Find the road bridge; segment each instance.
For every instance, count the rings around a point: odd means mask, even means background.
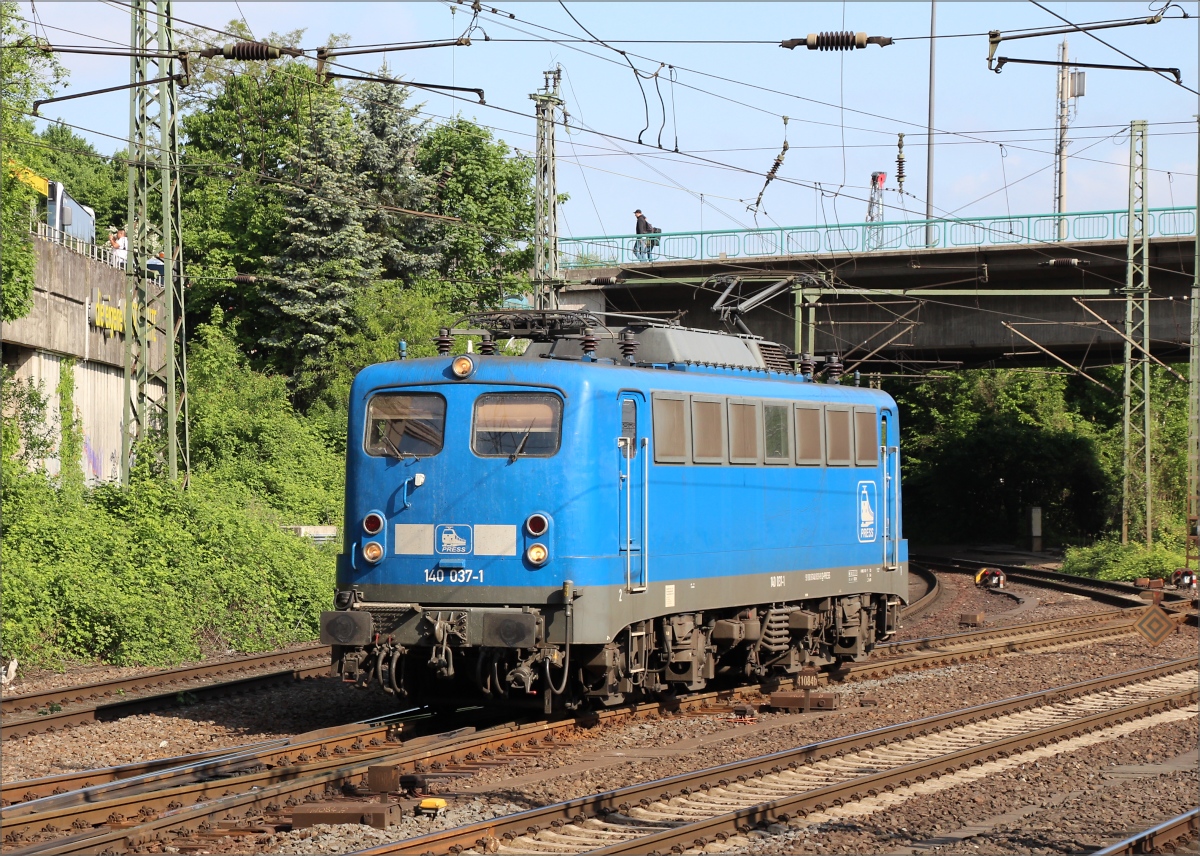
[[[560,302],[609,311],[664,315],[685,312],[684,325],[719,328],[725,320],[712,305],[732,285],[726,302],[741,300],[787,279],[777,294],[744,314],[751,332],[817,354],[840,353],[848,370],[911,373],[931,368],[1053,364],[1060,358],[1077,366],[1122,363],[1127,243],[1125,211],[1096,211],[1054,215],[844,224],[808,227],[661,233],[651,261],[637,258],[637,235],[559,239],[559,249],[568,285],[560,294]],[[1194,273],[1196,208],[1150,210],[1151,346],[1155,356],[1169,362],[1186,362],[1189,334],[1189,293]]]

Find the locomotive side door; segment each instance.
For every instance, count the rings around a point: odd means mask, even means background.
[[[883,562],[885,570],[896,570],[899,566],[900,512],[900,498],[899,448],[889,442],[889,410],[882,410],[880,420],[880,447],[882,471],[883,523],[882,533],[883,541]]]
[[[646,538],[648,527],[648,479],[649,457],[648,434],[649,425],[645,397],[639,392],[624,391],[619,394],[620,420],[621,431],[616,443],[619,489],[619,552],[625,566],[625,588],[632,593],[643,593],[648,585],[648,552]]]

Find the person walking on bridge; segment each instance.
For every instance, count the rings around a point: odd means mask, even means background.
[[[634,247],[635,256],[640,260],[651,262],[655,238],[635,238]],[[652,226],[639,208],[634,213],[636,217],[636,235],[650,235],[659,231]]]

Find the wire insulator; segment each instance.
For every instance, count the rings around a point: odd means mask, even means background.
[[[438,337],[434,340],[439,355],[447,355],[450,353],[453,341],[449,328],[440,328]]]
[[[815,362],[811,353],[802,353],[799,365],[800,373],[811,378],[815,370]]]
[[[809,50],[832,51],[846,51],[858,48],[865,48],[867,44],[867,36],[865,32],[856,33],[851,31],[831,31],[809,34],[806,39],[806,46]]]
[[[840,379],[845,371],[839,354],[834,353],[827,358],[826,367],[826,372],[827,378],[830,383],[840,383]]]
[[[625,329],[622,333],[619,340],[619,348],[622,356],[630,362],[634,362],[634,355],[639,347],[639,343],[634,337],[632,330]]]
[[[496,352],[496,343],[490,333],[486,332],[481,335],[479,346],[479,353],[482,355],[494,355]]]
[[[209,48],[200,52],[201,56],[210,58],[218,56],[227,59],[249,61],[263,61],[277,59],[281,56],[280,48],[260,42],[243,41],[217,48]]]
[[[903,193],[903,187],[906,175],[905,170],[904,139],[904,133],[898,133],[898,151],[896,159],[896,178],[899,190]]]
[[[588,327],[583,329],[583,334],[581,342],[582,349],[585,355],[591,356],[595,353],[598,343],[598,338],[596,337],[592,328]]]

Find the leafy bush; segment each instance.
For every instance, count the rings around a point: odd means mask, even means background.
[[[188,490],[150,472],[159,465],[152,454],[141,454],[128,488],[110,484],[85,490],[75,468],[64,466],[62,479],[52,480],[38,465],[57,445],[65,462],[79,457],[69,382],[58,388],[65,418],[59,429],[49,423],[46,394],[33,384],[5,378],[1,539],[5,569],[0,584],[3,619],[0,655],[34,666],[50,666],[66,660],[97,659],[121,665],[163,665],[225,649],[262,650],[315,637],[320,610],[331,601],[334,575],[334,548],[323,549],[281,530],[283,524],[341,522],[343,461],[291,407],[283,379],[248,370],[226,327],[201,324],[191,351],[194,472]]]
[[[2,654],[30,665],[48,666],[66,659],[99,659],[119,665],[168,664],[215,651],[268,649],[315,636],[319,610],[330,600],[333,584],[333,553],[282,531],[275,511],[247,504],[201,475],[187,491],[142,472],[128,489],[109,484],[78,494],[53,484],[44,474],[8,467],[2,493],[5,572],[0,582],[4,607]]]
[[[1117,541],[1106,539],[1089,546],[1068,548],[1065,553],[1062,571],[1067,573],[1107,580],[1131,581],[1140,578],[1169,578],[1174,571],[1186,563],[1182,545],[1157,541],[1149,548],[1140,544],[1121,544]]]
[[[223,323],[222,311],[214,307],[211,323],[198,325],[189,351],[190,417],[190,443],[195,481],[221,487],[246,502],[256,499],[279,512],[286,524],[335,524],[341,521],[344,485],[344,461],[340,454],[323,440],[319,424],[296,413],[290,401],[285,377],[252,371],[235,342],[236,329]],[[340,421],[340,432],[345,435],[344,409]]]

